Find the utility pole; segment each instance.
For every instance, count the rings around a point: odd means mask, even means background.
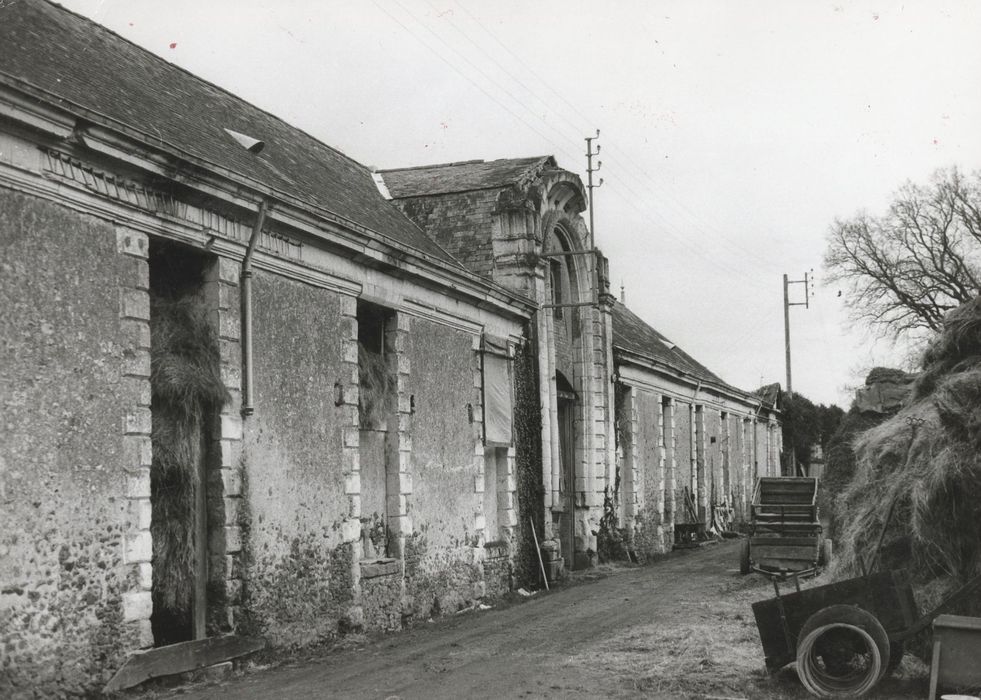
[[[786,390],[788,394],[792,393],[791,348],[790,336],[789,311],[791,306],[804,306],[809,309],[809,299],[812,293],[810,289],[810,285],[813,280],[806,271],[802,280],[789,280],[787,274],[783,274],[783,293],[785,337],[786,379]],[[793,284],[804,284],[804,302],[789,302],[789,285]],[[813,268],[810,272],[813,276]]]
[[[599,171],[602,166],[602,161],[597,160],[597,166],[593,169],[593,157],[598,156],[601,150],[601,146],[597,144],[594,152],[593,147],[593,141],[598,139],[601,131],[597,128],[595,137],[585,137],[587,148],[587,182],[589,213],[589,246],[590,250],[595,250],[594,223],[594,215],[593,194],[594,188],[599,188],[603,183],[603,179],[599,178],[598,184],[593,184],[593,173]]]
[[[594,189],[598,189],[604,182],[600,177],[598,183],[594,185],[593,174],[601,169],[602,161],[597,160],[597,166],[593,168],[593,157],[599,155],[602,146],[597,143],[594,152],[593,147],[593,141],[599,138],[601,130],[597,129],[595,137],[585,137],[587,148],[587,181],[589,216],[589,249],[592,262],[592,287],[595,300],[599,299],[598,257],[596,253],[594,229]]]
[[[783,274],[783,289],[785,336],[786,372],[787,395],[792,397],[791,349],[790,340],[789,311],[791,306],[804,306],[809,309],[809,301],[811,294],[810,284],[813,280],[813,268],[810,276],[806,271],[802,280],[789,280],[787,274]],[[788,457],[791,474],[805,476],[803,467],[797,463],[795,446],[796,438],[792,430]],[[804,284],[804,302],[789,302],[789,288],[790,284]],[[783,449],[788,450],[786,444]]]

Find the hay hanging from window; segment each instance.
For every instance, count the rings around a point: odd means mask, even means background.
[[[386,428],[386,420],[391,409],[390,402],[395,394],[395,381],[392,373],[388,367],[388,361],[384,354],[368,350],[360,341],[358,347],[359,371],[359,404],[360,428],[370,430],[382,430]]]
[[[194,513],[195,491],[198,486],[198,466],[205,457],[208,421],[229,398],[220,376],[218,341],[207,317],[207,307],[199,297],[189,295],[173,300],[151,296],[151,376],[153,423],[152,432],[153,459],[151,469],[151,483],[153,511],[151,526],[154,553],[153,582],[154,605],[175,612],[186,613],[190,612],[194,586]]]

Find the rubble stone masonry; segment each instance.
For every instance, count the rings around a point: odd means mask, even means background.
[[[149,644],[149,477],[150,451],[148,285],[145,236],[116,229],[109,223],[42,200],[0,189],[0,352],[0,628],[3,642],[0,697],[17,697],[45,687],[77,694],[90,693],[104,682],[129,651]]]

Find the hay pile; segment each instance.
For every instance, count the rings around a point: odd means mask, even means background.
[[[155,295],[151,299],[151,376],[153,421],[152,432],[153,459],[151,469],[151,486],[153,509],[151,528],[154,549],[153,592],[155,610],[163,609],[184,617],[190,612],[194,586],[194,501],[198,480],[198,466],[206,454],[210,420],[229,397],[220,377],[218,341],[206,315],[206,307],[198,298],[190,295],[174,299]]]
[[[394,374],[390,368],[388,359],[383,353],[370,351],[363,343],[358,342],[359,374],[359,405],[360,425],[361,429],[382,430],[386,428],[388,415],[393,411],[392,404],[396,392],[396,380]]]
[[[915,579],[920,606],[929,610],[940,598],[981,570],[981,296],[949,313],[942,332],[925,353],[922,374],[917,378],[910,396],[897,414],[859,436],[855,442],[855,474],[843,493],[843,506],[838,512],[839,556],[833,573],[836,579],[860,575],[862,559],[869,566],[890,508],[895,508],[884,538],[879,568],[908,568]],[[981,601],[977,601],[956,613],[967,614],[981,613]]]
[[[855,440],[860,435],[881,424],[900,410],[910,395],[911,384],[916,377],[900,370],[875,366],[868,374],[862,387],[857,390],[855,400],[846,414],[841,418],[835,431],[827,442],[825,468],[819,483],[818,499],[822,514],[827,517],[831,527],[826,535],[836,541],[840,535],[837,530],[842,514],[841,495],[853,478],[856,470]]]

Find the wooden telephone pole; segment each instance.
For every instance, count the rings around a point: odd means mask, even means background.
[[[783,291],[784,313],[785,337],[786,381],[786,390],[788,394],[792,393],[791,347],[790,336],[789,311],[791,306],[804,306],[809,309],[809,299],[812,293],[809,287],[814,278],[809,277],[809,273],[805,272],[803,279],[797,280],[789,280],[787,274],[783,274]],[[804,302],[789,302],[789,285],[793,284],[804,284]],[[813,276],[813,269],[809,272]]]

